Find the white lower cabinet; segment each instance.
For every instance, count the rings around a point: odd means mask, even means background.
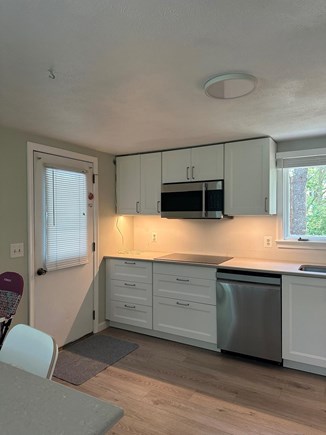
[[[152,329],[152,263],[145,261],[118,259],[108,259],[106,267],[107,278],[106,311],[106,318],[113,322],[116,322],[148,329]]]
[[[144,328],[148,329],[152,329],[152,307],[137,304],[121,302],[114,301],[110,301],[109,313],[109,317],[111,321],[117,322]]]
[[[159,331],[211,343],[216,343],[216,306],[197,303],[154,296],[153,315],[153,329]]]
[[[291,366],[291,361],[303,365],[295,368],[300,368],[304,369],[304,365],[315,366],[325,370],[320,374],[326,373],[326,279],[294,276],[283,276],[282,281],[282,325],[283,331],[282,343],[284,366]]]
[[[159,331],[208,343],[216,343],[216,269],[207,267],[169,264],[154,263],[153,310],[153,329]]]

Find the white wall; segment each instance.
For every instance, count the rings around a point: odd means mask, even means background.
[[[214,255],[225,255],[235,257],[243,257],[269,259],[310,263],[326,263],[326,251],[282,249],[276,247],[275,240],[277,236],[277,216],[251,217],[237,217],[233,219],[213,220],[172,220],[146,216],[138,216],[133,218],[134,240],[133,249],[142,251],[183,252],[204,253]],[[273,248],[264,248],[263,241],[265,235],[273,237]],[[157,233],[157,243],[151,242],[151,232]]]

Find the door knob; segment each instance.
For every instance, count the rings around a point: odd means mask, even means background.
[[[41,276],[46,274],[47,272],[47,270],[43,268],[39,268],[37,271],[37,275]]]

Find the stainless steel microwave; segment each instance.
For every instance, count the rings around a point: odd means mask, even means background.
[[[169,184],[163,184],[161,191],[161,217],[170,218],[208,219],[221,219],[223,216],[224,201],[223,180],[215,180],[217,181],[199,182],[193,182]]]

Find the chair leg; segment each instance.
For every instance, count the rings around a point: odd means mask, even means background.
[[[12,320],[12,318],[11,318],[3,321],[0,325],[0,349],[1,349],[3,342],[11,324]]]

